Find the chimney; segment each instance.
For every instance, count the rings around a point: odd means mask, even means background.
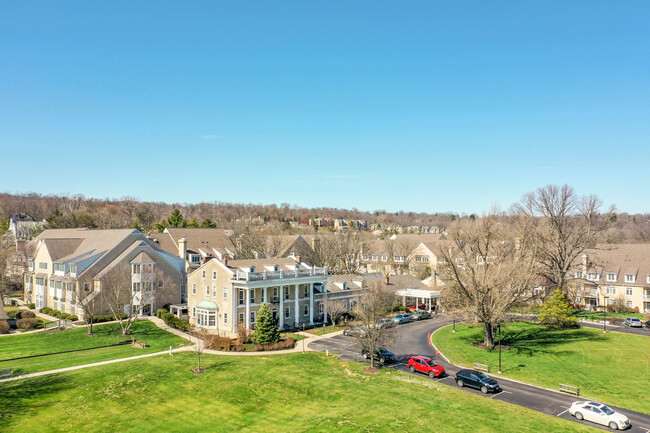
[[[226,267],[228,266],[228,257],[225,253],[223,256],[223,262]]]
[[[298,264],[302,263],[301,259],[301,255],[300,254],[296,256],[296,261],[297,259]]]
[[[184,260],[188,259],[187,258],[187,241],[184,237],[179,240],[179,253],[178,251],[179,257],[180,257]]]
[[[588,269],[589,262],[589,258],[587,254],[583,254],[582,259],[583,271],[586,275],[586,273]]]
[[[390,284],[389,275],[386,275],[385,280],[386,285],[389,285]]]

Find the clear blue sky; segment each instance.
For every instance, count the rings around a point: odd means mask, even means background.
[[[481,212],[496,203],[506,208],[525,193],[548,183],[570,183],[579,193],[593,193],[627,213],[650,212],[650,2],[644,1],[445,2],[317,1],[191,1],[34,2],[3,2],[0,28],[0,191],[81,194],[96,197],[136,196],[140,199],[173,202],[225,201],[393,210]]]

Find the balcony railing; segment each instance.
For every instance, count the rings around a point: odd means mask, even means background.
[[[132,276],[132,282],[152,282],[152,284],[155,280],[155,273],[141,273],[143,274],[137,273],[133,273]]]
[[[253,272],[237,271],[234,279],[240,281],[257,281],[266,280],[289,279],[314,276],[327,276],[327,270],[326,266],[321,268],[314,268],[307,270],[275,271]]]
[[[650,293],[645,293],[643,296],[643,301],[650,302]]]

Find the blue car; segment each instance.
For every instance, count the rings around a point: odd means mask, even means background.
[[[399,324],[407,323],[411,322],[411,315],[402,313],[397,315],[392,319],[394,323]]]

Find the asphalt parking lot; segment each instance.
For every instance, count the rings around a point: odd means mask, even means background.
[[[492,375],[497,379],[502,390],[496,393],[483,395],[479,390],[466,387],[462,388],[463,390],[485,398],[497,399],[544,413],[605,430],[609,430],[608,427],[585,421],[579,421],[568,413],[568,409],[572,402],[586,399],[502,378]],[[428,378],[420,373],[411,373],[406,366],[411,356],[416,355],[424,355],[433,359],[445,368],[446,374],[439,378],[431,379],[446,385],[457,387],[454,380],[454,375],[459,368],[447,362],[440,356],[436,356],[435,350],[429,343],[428,334],[443,326],[452,323],[441,315],[432,319],[404,324],[397,327],[397,336],[394,344],[388,347],[396,356],[396,362],[385,367]],[[355,338],[338,335],[333,337],[310,343],[309,347],[314,350],[339,355],[341,360],[370,363],[362,358],[359,346]],[[650,415],[631,411],[621,408],[610,406],[615,410],[623,413],[630,419],[632,426],[627,432],[650,433]]]

